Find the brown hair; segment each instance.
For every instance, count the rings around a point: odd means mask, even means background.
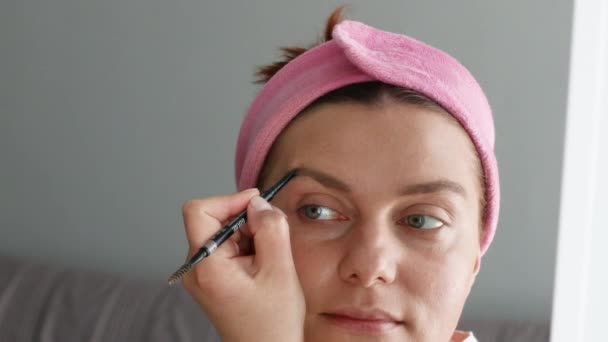
[[[327,19],[325,31],[323,37],[315,44],[307,48],[294,46],[288,47],[281,47],[280,50],[281,50],[283,59],[268,65],[260,66],[255,74],[257,78],[256,83],[265,83],[281,69],[285,65],[309,49],[332,39],[332,33],[335,26],[344,19],[343,17],[346,6],[342,5],[334,10]]]

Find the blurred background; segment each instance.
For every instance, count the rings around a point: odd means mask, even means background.
[[[255,1],[131,0],[84,1],[80,0],[11,0],[0,2],[0,254],[32,259],[75,268],[129,275],[161,282],[183,262],[186,251],[180,208],[186,199],[234,191],[233,155],[240,122],[258,87],[252,83],[255,67],[278,59],[278,46],[311,44],[321,35],[327,15],[343,1],[306,1],[260,0]],[[351,1],[347,17],[390,31],[404,33],[447,51],[469,68],[485,89],[495,114],[497,154],[501,173],[502,195],[500,222],[495,241],[483,260],[482,269],[465,310],[466,319],[514,319],[547,322],[551,317],[567,87],[572,7],[572,0],[454,1]]]

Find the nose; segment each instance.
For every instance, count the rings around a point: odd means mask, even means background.
[[[371,287],[378,284],[391,284],[395,279],[397,271],[398,261],[402,256],[402,251],[392,229],[386,224],[375,222],[377,223],[363,224],[353,227],[350,233],[346,237],[345,246],[345,252],[340,262],[338,271],[342,280],[351,284],[364,287]]]

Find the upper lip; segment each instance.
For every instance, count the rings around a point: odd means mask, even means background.
[[[347,308],[345,309],[341,309],[329,311],[324,313],[325,315],[344,316],[350,318],[359,320],[380,321],[389,321],[399,323],[403,322],[396,315],[381,309],[363,309]]]

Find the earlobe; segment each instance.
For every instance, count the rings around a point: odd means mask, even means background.
[[[480,270],[481,258],[480,254],[477,254],[475,260],[473,271],[474,278],[477,276]]]

